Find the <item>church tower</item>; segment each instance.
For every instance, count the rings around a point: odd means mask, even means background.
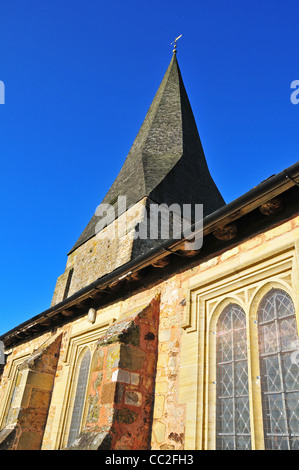
[[[65,272],[58,278],[51,307],[5,333],[0,339],[5,348],[5,363],[0,365],[0,449],[43,450],[73,449],[84,450],[151,450],[155,452],[169,450],[275,450],[298,449],[299,435],[298,391],[299,387],[298,338],[299,306],[299,223],[298,208],[299,162],[262,182],[229,204],[225,204],[209,172],[193,115],[179,69],[175,48],[170,64],[130,151],[117,177],[85,229],[69,253]],[[162,229],[155,238],[148,228],[148,217],[154,207],[169,209],[168,228],[173,228],[177,213],[185,222],[184,205],[203,207],[203,224],[197,231],[202,237],[202,246],[189,251],[189,237],[166,237]]]
[[[127,157],[117,177],[101,203],[113,207],[109,215],[96,212],[69,253],[66,271],[58,280],[52,303],[54,305],[96,279],[110,272],[157,245],[161,239],[152,239],[149,235],[136,239],[136,232],[147,222],[148,212],[152,204],[169,206],[176,205],[182,211],[184,205],[202,204],[204,217],[225,204],[223,199],[210,174],[205,157],[192,110],[184,85],[179,67],[175,47],[171,61]],[[119,198],[123,198],[126,206],[120,207]],[[121,229],[125,223],[125,230]]]

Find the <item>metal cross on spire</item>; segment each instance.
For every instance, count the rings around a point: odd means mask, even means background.
[[[173,54],[174,53],[178,52],[177,51],[177,44],[176,44],[179,38],[180,39],[182,36],[182,34],[176,38],[175,39],[171,44],[171,45],[174,44]]]

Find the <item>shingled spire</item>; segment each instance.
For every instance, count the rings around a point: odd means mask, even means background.
[[[124,163],[117,177],[102,202],[113,205],[117,200],[118,196],[127,196],[127,207],[131,207],[145,197],[159,204],[203,204],[204,215],[211,213],[223,205],[224,201],[209,172],[193,114],[183,82],[176,55],[175,50],[172,59],[136,138]],[[94,215],[73,248],[71,252],[95,235],[95,227],[99,219]]]

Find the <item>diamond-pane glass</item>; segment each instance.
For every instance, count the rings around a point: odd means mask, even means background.
[[[76,392],[75,396],[71,422],[69,434],[68,439],[68,446],[71,445],[78,436],[80,431],[82,415],[83,413],[85,397],[87,385],[91,355],[88,349],[84,354],[81,361],[78,366],[79,369],[78,374]]]
[[[251,446],[248,380],[247,348],[246,321],[244,312],[238,305],[230,304],[224,310],[220,316],[217,323],[217,337],[216,341],[217,357],[217,382],[216,421],[216,447],[220,450],[250,450]]]
[[[271,450],[290,450],[299,448],[299,346],[294,305],[289,295],[282,290],[272,289],[262,300],[258,310],[261,379],[262,402],[264,427],[265,448]]]

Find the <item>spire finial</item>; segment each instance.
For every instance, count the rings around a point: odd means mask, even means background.
[[[175,53],[176,55],[177,49],[177,44],[176,44],[179,38],[180,39],[182,36],[182,34],[176,38],[175,39],[171,44],[171,45],[174,44],[174,46],[173,53]]]

